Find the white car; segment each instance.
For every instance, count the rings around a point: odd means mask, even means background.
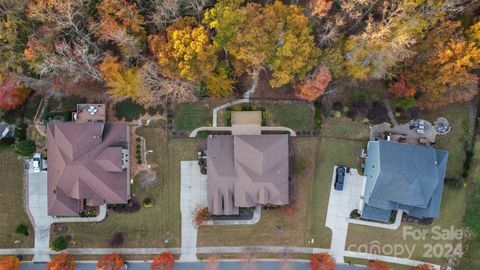
[[[36,172],[40,172],[41,170],[41,166],[42,166],[41,162],[42,162],[41,158],[41,154],[39,153],[35,153],[33,159],[33,171]]]

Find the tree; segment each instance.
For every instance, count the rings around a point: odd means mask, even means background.
[[[314,72],[310,75],[303,81],[295,85],[295,92],[297,97],[311,101],[315,100],[324,93],[327,87],[331,81],[332,77],[328,69],[325,66],[321,65],[316,68]]]
[[[336,268],[336,264],[334,258],[328,254],[326,253],[319,253],[317,254],[313,254],[310,260],[310,269],[315,270],[333,270]]]
[[[124,260],[122,256],[116,253],[115,253],[104,255],[98,260],[97,265],[97,270],[123,270]]]
[[[412,87],[408,87],[405,77],[401,74],[392,85],[390,85],[389,91],[394,95],[397,97],[411,97],[415,95],[416,91],[416,89]]]
[[[428,33],[426,40],[420,44],[417,48],[419,55],[411,61],[411,65],[406,68],[405,75],[408,83],[416,88],[423,94],[419,99],[419,105],[424,108],[431,108],[452,103],[470,101],[477,93],[477,87],[478,77],[469,72],[480,64],[480,47],[477,43],[466,40],[459,22],[451,21],[446,21]]]
[[[388,270],[390,269],[387,263],[384,262],[379,260],[373,260],[368,263],[367,268],[369,270]]]
[[[222,0],[218,1],[214,7],[206,11],[204,15],[203,22],[205,24],[211,29],[215,30],[215,36],[211,39],[213,40],[213,44],[219,48],[226,50],[226,45],[234,38],[237,33],[239,29],[240,25],[244,24],[246,19],[246,9],[241,8],[241,4],[245,1],[241,0]]]
[[[175,21],[167,30],[165,36],[150,36],[149,41],[150,49],[157,58],[162,69],[163,75],[172,78],[183,78],[197,83],[212,75],[214,73],[217,63],[216,48],[210,41],[205,27],[199,24],[197,20],[191,17],[185,17]]]
[[[32,155],[36,150],[36,146],[34,141],[30,140],[24,140],[15,144],[14,151],[17,155],[27,157]]]
[[[14,256],[5,256],[0,259],[0,270],[18,270],[20,267],[20,262],[18,258]]]
[[[138,73],[139,69],[134,67],[132,68],[125,68],[119,63],[115,57],[108,55],[103,61],[100,65],[100,68],[102,75],[106,82],[106,85],[110,88],[107,92],[111,97],[117,100],[122,100],[128,98],[135,100],[139,99],[139,95],[138,91],[142,89],[139,85]]]
[[[331,8],[333,3],[333,0],[310,0],[309,3],[309,7],[312,14],[318,16],[318,17],[322,17],[326,15]]]
[[[470,27],[468,31],[468,36],[471,40],[475,41],[480,42],[480,22],[478,22]]]
[[[171,23],[180,17],[181,17],[181,11],[180,9],[182,4],[182,0],[154,0],[154,11],[150,17],[153,22],[158,28],[164,28],[167,24]]]
[[[175,258],[173,254],[170,252],[165,252],[163,253],[155,256],[151,264],[151,270],[172,270],[174,266],[175,262]]]
[[[266,7],[267,10],[271,9],[276,15],[280,17],[279,19],[283,24],[282,34],[277,37],[277,44],[281,44],[276,49],[271,59],[267,60],[268,65],[272,72],[273,79],[269,81],[272,87],[279,87],[291,82],[296,78],[303,79],[308,72],[315,66],[319,52],[318,48],[315,45],[313,36],[308,21],[301,8],[295,5],[286,5],[277,0],[274,4]]]
[[[179,103],[191,101],[195,100],[194,91],[196,86],[188,81],[181,79],[175,79],[164,77],[161,73],[161,69],[158,63],[153,61],[147,61],[142,67],[139,72],[140,80],[140,88],[138,102],[147,107],[152,107],[164,104],[168,102],[175,103]]]
[[[208,270],[218,270],[219,266],[219,262],[218,259],[219,259],[217,255],[210,255],[205,262],[205,268]]]
[[[73,255],[65,253],[61,253],[56,256],[46,265],[46,269],[44,270],[74,270],[75,268],[75,260]]]
[[[25,47],[28,39],[28,35],[31,29],[26,20],[22,18],[20,14],[10,9],[5,8],[5,10],[0,7],[0,60],[0,73],[11,72],[15,72],[20,73],[24,71],[25,67],[25,59],[23,53]]]
[[[229,67],[226,65],[219,65],[216,70],[216,73],[206,78],[204,81],[208,91],[209,95],[213,97],[223,97],[228,96],[232,93],[233,89],[234,80],[229,77],[233,76],[229,74]]]
[[[435,269],[432,265],[428,264],[422,264],[417,266],[416,266],[414,270],[433,270]]]
[[[68,239],[64,236],[58,236],[53,242],[52,250],[53,249],[55,251],[60,251],[68,248]]]
[[[0,74],[0,81],[1,79],[0,88],[0,109],[7,110],[11,110],[16,108],[24,102],[28,96],[30,92],[28,89],[21,87],[19,82],[12,77],[8,75],[2,76]],[[3,76],[3,81],[2,79]]]
[[[139,12],[135,3],[130,4],[127,0],[103,0],[96,6],[100,15],[100,23],[97,35],[101,38],[107,40],[113,40],[110,33],[125,30],[129,34],[137,36],[141,36],[145,34],[145,31],[143,27],[144,20]]]

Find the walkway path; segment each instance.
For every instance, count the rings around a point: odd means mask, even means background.
[[[194,221],[195,212],[198,207],[207,207],[207,176],[200,173],[200,169],[197,161],[181,161],[181,179],[180,202],[181,218],[182,216],[181,227],[181,252],[180,261],[197,261],[197,236],[198,228],[195,226]]]
[[[229,102],[220,106],[214,108],[212,117],[213,117],[212,121],[212,125],[213,127],[217,127],[217,117],[218,111],[237,104],[248,103],[249,101],[248,97],[243,99],[238,100],[231,102]]]
[[[38,107],[35,115],[33,121],[34,126],[38,133],[44,137],[46,137],[46,133],[44,130],[43,124],[42,121],[44,109],[44,107],[47,101],[46,102],[46,98],[42,98]]]
[[[393,110],[392,109],[391,104],[389,99],[384,99],[384,104],[386,108],[388,111],[388,116],[394,127],[398,125],[398,123],[394,116]]]

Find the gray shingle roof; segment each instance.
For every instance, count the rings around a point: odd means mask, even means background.
[[[383,220],[385,215],[368,208],[376,208],[389,211],[401,209],[408,211],[410,215],[416,216],[420,218],[427,217],[438,217],[448,155],[446,151],[438,150],[433,148],[381,140],[379,141],[370,141],[368,145],[368,151],[367,160],[365,166],[365,173],[367,180],[364,198],[366,207],[366,213],[362,213],[362,217],[377,220]]]

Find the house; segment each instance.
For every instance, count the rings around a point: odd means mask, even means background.
[[[208,137],[207,145],[208,149],[207,162],[208,173],[207,193],[209,213],[213,215],[238,215],[240,207],[253,207],[259,204],[266,205],[287,205],[289,201],[289,170],[288,135],[282,134],[264,134],[260,135],[212,135]]]
[[[415,145],[382,140],[368,142],[367,155],[365,167],[366,182],[362,209],[360,209],[361,217],[365,219],[383,222],[388,222],[392,211],[397,210],[402,210],[409,215],[418,218],[437,218],[439,214],[448,156],[448,152],[429,147]]]
[[[124,204],[128,202],[130,173],[129,168],[129,126],[125,123],[107,123],[91,121],[85,118],[85,121],[67,122],[50,122],[47,127],[47,147],[48,157],[47,161],[48,167],[47,175],[48,183],[48,214],[52,216],[78,216],[86,206],[98,206],[104,204]]]

